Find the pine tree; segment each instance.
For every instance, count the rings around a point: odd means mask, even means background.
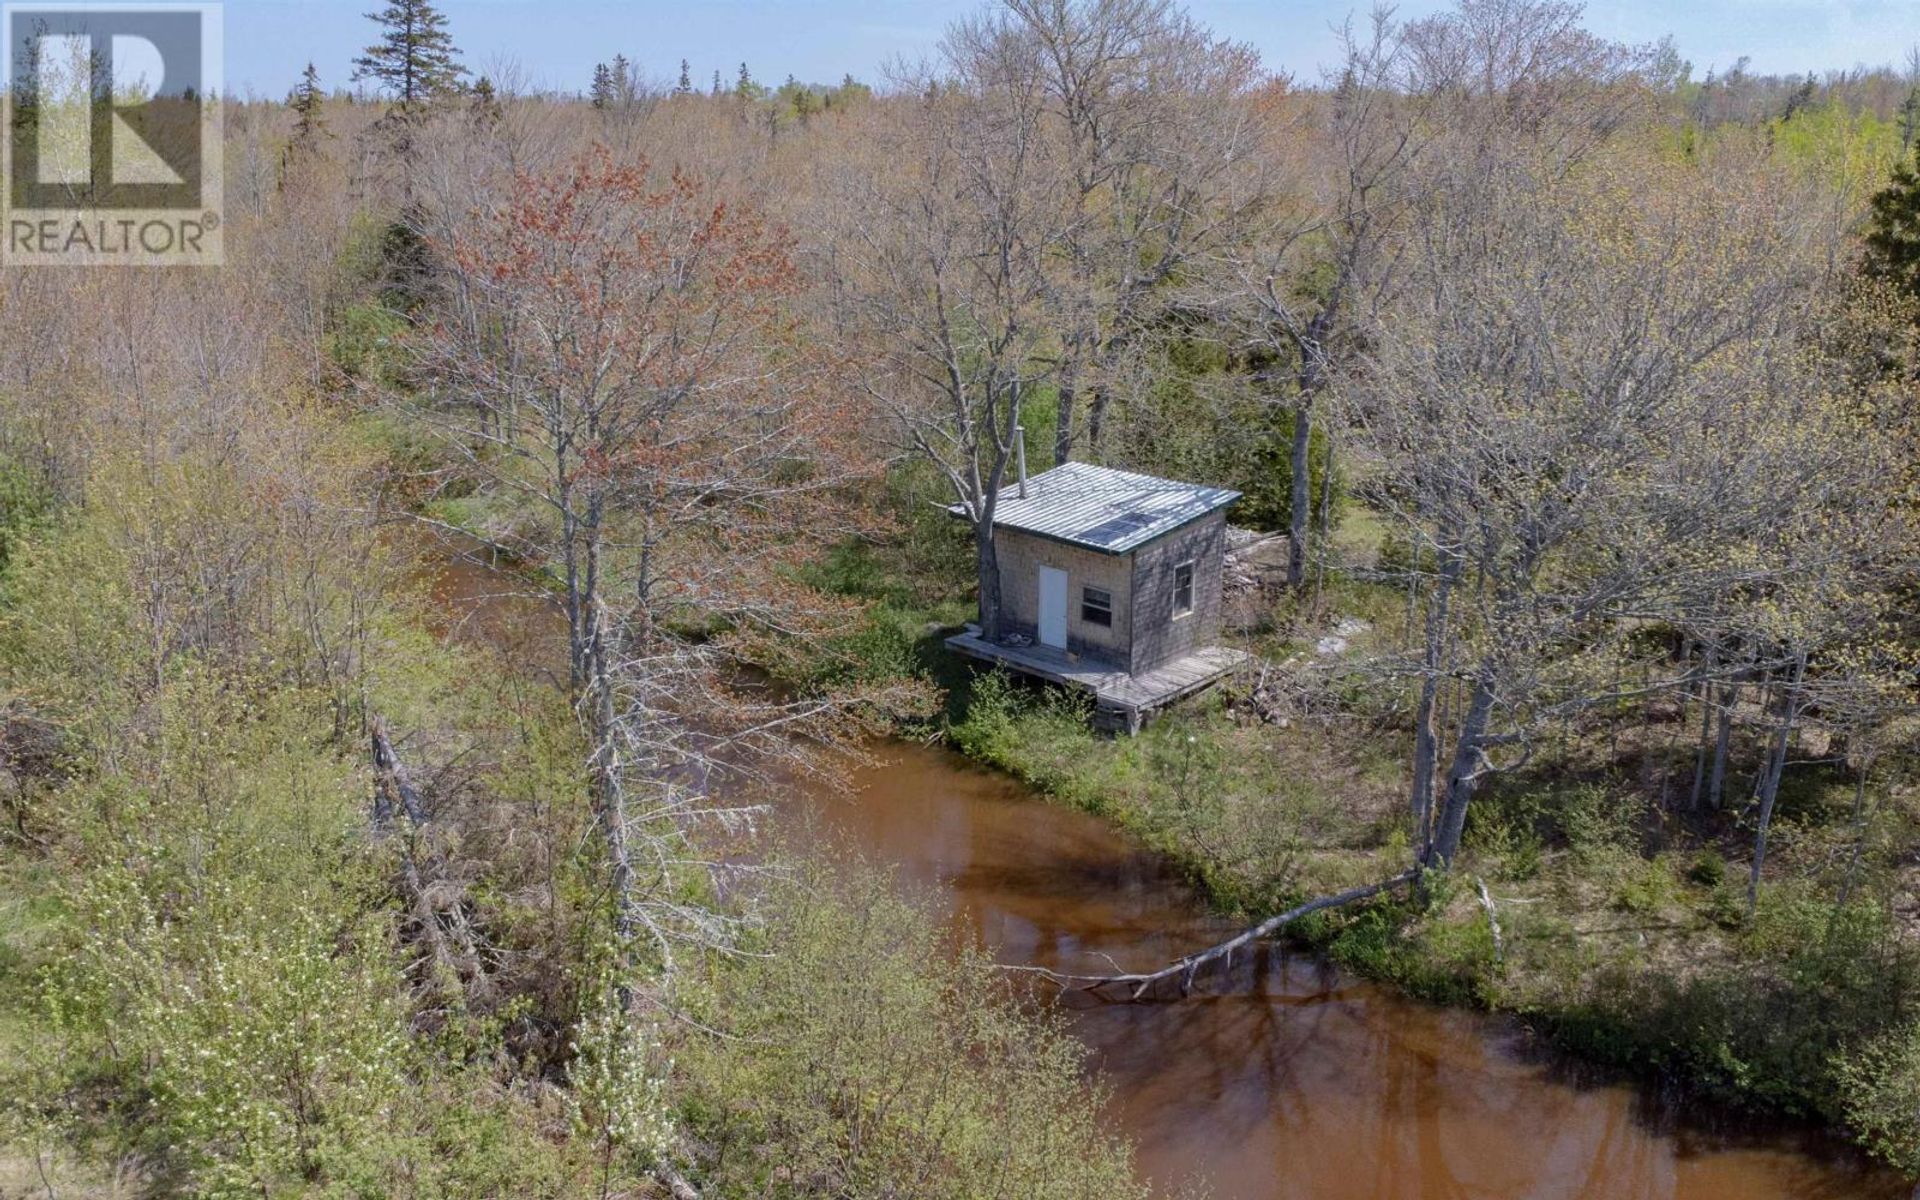
[[[383,28],[380,39],[355,60],[354,81],[371,80],[394,95],[397,107],[405,111],[416,111],[432,100],[459,91],[461,78],[467,74],[446,27],[446,19],[429,0],[392,0],[382,12],[366,14]]]
[[[1891,181],[1872,198],[1869,225],[1864,241],[1863,271],[1870,276],[1890,281],[1908,296],[1920,298],[1920,153],[1908,157],[1895,167]]]
[[[692,93],[693,89],[690,76],[690,64],[684,57],[680,62],[679,76],[674,91],[676,95],[687,95]]]
[[[717,68],[713,73],[710,95],[717,97],[723,94],[722,80],[721,73]]]
[[[606,63],[597,63],[594,70],[590,94],[591,107],[600,110],[604,110],[611,106],[613,98],[613,84],[611,71]]]

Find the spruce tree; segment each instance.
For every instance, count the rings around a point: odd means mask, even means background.
[[[613,85],[611,71],[606,63],[596,63],[594,70],[592,83],[589,95],[592,107],[599,110],[604,110],[611,106],[613,98]]]
[[[1896,166],[1889,184],[1871,198],[1869,227],[1864,240],[1863,270],[1870,276],[1890,281],[1908,296],[1920,298],[1920,163],[1918,154],[1909,156]]]
[[[477,78],[471,90],[470,112],[476,124],[484,128],[490,128],[499,122],[503,114],[494,86],[489,76],[483,74]]]
[[[679,75],[674,91],[676,95],[687,95],[692,93],[693,89],[690,76],[690,66],[689,61],[683,58],[680,63]]]
[[[638,93],[638,82],[636,70],[622,54],[616,54],[610,66],[613,89],[613,95],[618,107],[624,110],[632,108],[636,104]]]
[[[278,185],[284,191],[297,165],[317,152],[318,142],[327,136],[322,111],[324,97],[315,65],[309,61],[298,83],[289,95],[287,103],[296,118],[291,138],[281,152]]]
[[[315,65],[310,60],[289,99],[289,107],[297,115],[293,133],[293,141],[296,146],[309,146],[325,133],[324,120],[321,111],[324,97]]]
[[[366,15],[382,27],[380,39],[355,60],[354,81],[371,80],[394,96],[398,108],[411,113],[439,97],[458,92],[466,72],[446,27],[446,19],[429,0],[392,0],[383,11]]]

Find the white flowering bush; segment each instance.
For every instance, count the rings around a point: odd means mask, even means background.
[[[597,1146],[605,1164],[642,1168],[665,1161],[671,1149],[674,1129],[665,1089],[672,1063],[665,1061],[656,1025],[637,1017],[618,972],[609,964],[594,969],[583,995],[582,1012],[570,1047],[573,1057],[569,1072],[569,1106],[577,1132]]]
[[[205,1196],[256,1195],[277,1178],[349,1177],[392,1122],[408,1040],[378,954],[351,944],[354,933],[379,948],[381,930],[365,925],[350,933],[339,929],[325,899],[307,894],[291,913],[275,913],[229,883],[215,880],[190,914],[162,925],[150,911],[129,911],[139,896],[104,896],[100,914],[122,919],[94,924],[94,932],[66,964],[84,989],[121,992],[121,1002],[95,1010],[94,1034],[139,1065],[150,1096],[154,1132]],[[130,965],[138,986],[128,989],[123,981]],[[105,881],[89,891],[96,897],[113,886]],[[116,924],[120,937],[103,935]]]
[[[132,1099],[119,1133],[132,1150],[203,1197],[262,1195],[285,1181],[370,1181],[405,1123],[395,1121],[397,1100],[406,1090],[410,1039],[390,924],[378,901],[379,860],[359,845],[357,812],[364,792],[356,773],[304,737],[313,711],[293,696],[276,703],[252,703],[225,682],[187,669],[155,699],[152,722],[118,773],[102,775],[72,790],[74,850],[81,856],[65,898],[70,920],[43,973],[43,1013],[69,1067],[69,1091],[103,1083]]]

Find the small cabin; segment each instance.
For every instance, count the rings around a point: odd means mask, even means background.
[[[996,500],[993,533],[1001,590],[1000,637],[988,642],[976,625],[947,641],[951,649],[1025,673],[1094,692],[1100,723],[1134,733],[1148,713],[1216,681],[1246,660],[1246,655],[1219,647],[1228,506],[1241,497],[1238,492],[1074,462],[1004,488]]]

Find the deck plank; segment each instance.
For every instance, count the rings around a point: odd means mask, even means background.
[[[1207,687],[1251,659],[1242,651],[1217,646],[1201,648],[1141,675],[1131,676],[1113,664],[1087,657],[1071,658],[1061,651],[1041,646],[1011,647],[982,640],[976,627],[968,626],[965,632],[946,638],[946,646],[961,654],[1010,667],[1024,673],[1093,693],[1100,708],[1119,710],[1132,728],[1140,716]]]

